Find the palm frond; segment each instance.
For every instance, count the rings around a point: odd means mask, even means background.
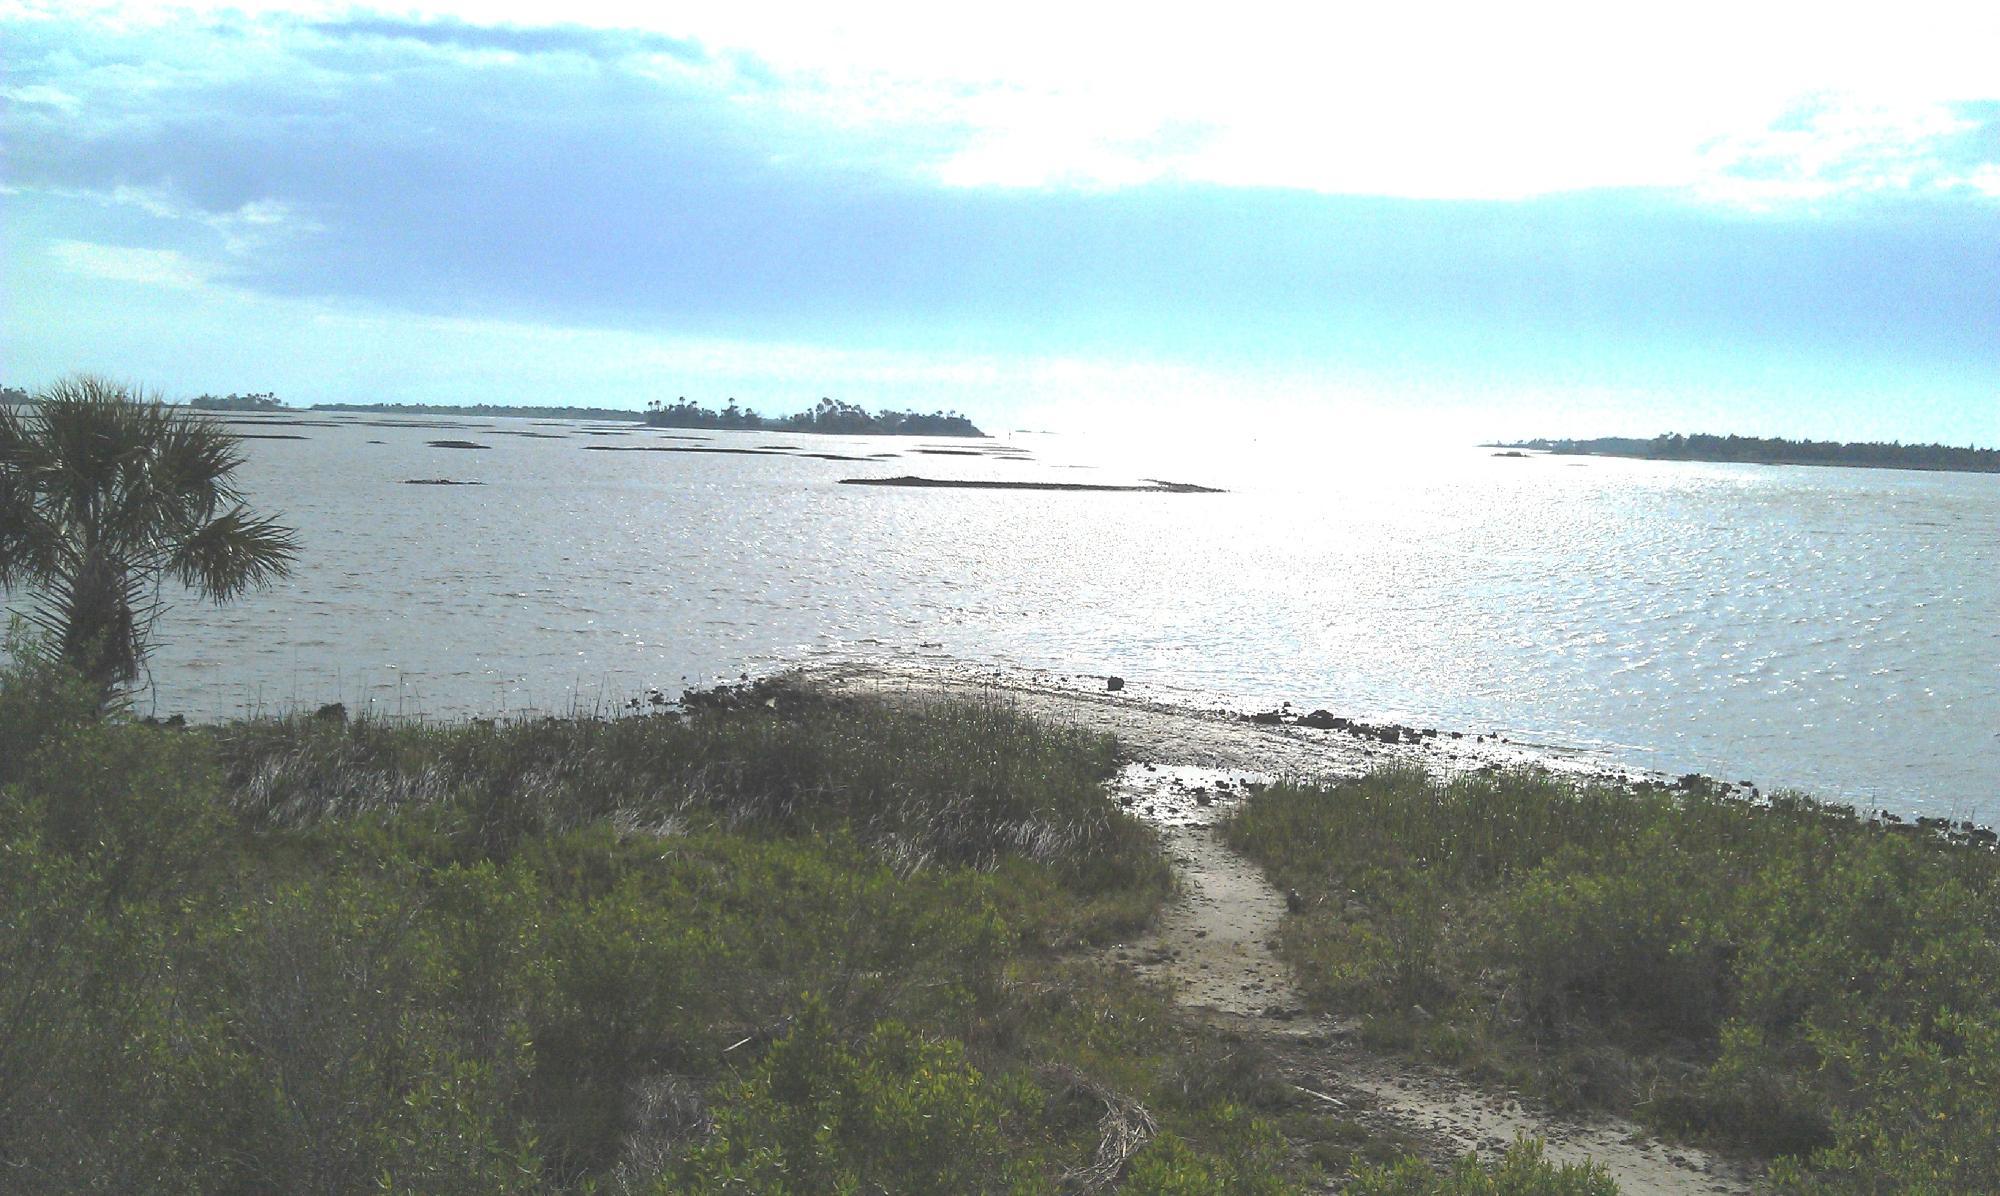
[[[36,517],[33,488],[29,484],[21,463],[24,450],[25,431],[11,411],[0,407],[0,589],[9,588],[27,577]]]
[[[254,517],[241,504],[205,523],[181,541],[169,558],[168,569],[186,587],[220,604],[251,588],[260,588],[289,574],[298,550],[295,534],[270,519]]]
[[[149,447],[152,458],[146,477],[145,499],[172,521],[198,526],[222,507],[239,503],[242,497],[231,476],[244,461],[239,440],[208,416],[176,413],[153,429]]]

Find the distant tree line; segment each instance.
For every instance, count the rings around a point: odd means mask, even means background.
[[[196,410],[230,412],[261,412],[289,410],[288,406],[271,392],[256,393],[219,396],[205,393],[188,401],[188,406]]]
[[[27,391],[17,387],[0,385],[0,406],[26,405],[32,398]]]
[[[650,403],[644,416],[647,424],[657,427],[754,430],[844,434],[981,437],[985,434],[961,413],[936,411],[929,413],[883,410],[871,413],[859,405],[824,397],[813,407],[789,416],[766,416],[731,399],[723,410],[711,410],[680,397],[674,404]]]
[[[451,415],[498,418],[578,419],[639,421],[645,416],[636,410],[569,406],[485,404],[446,404],[379,403],[317,403],[310,409],[317,412],[340,412],[434,416]]]
[[[1560,454],[1597,454],[1667,460],[1824,465],[2000,473],[2000,450],[1937,444],[1906,445],[1899,442],[1830,442],[1756,437],[1668,434],[1652,438],[1536,439],[1496,447],[1533,449]]]

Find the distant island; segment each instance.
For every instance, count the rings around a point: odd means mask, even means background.
[[[1827,442],[1754,437],[1671,434],[1647,439],[1612,437],[1585,439],[1538,439],[1483,445],[1490,448],[1535,450],[1562,455],[1596,455],[1658,460],[1814,465],[1989,473],[2000,472],[2000,450],[1935,444],[1915,445],[1873,442]]]
[[[733,399],[722,411],[709,410],[682,398],[669,406],[656,401],[649,404],[643,418],[649,426],[663,427],[861,435],[913,435],[978,438],[986,435],[966,417],[955,412],[916,413],[883,410],[872,414],[857,404],[823,398],[815,406],[790,416],[766,417],[749,408],[740,408]]]
[[[231,394],[224,396],[204,394],[189,400],[187,406],[195,410],[230,412],[278,412],[291,410],[287,405],[270,392],[247,394]]]
[[[345,413],[641,422],[651,427],[862,435],[887,435],[983,438],[985,433],[958,412],[868,411],[859,405],[823,397],[814,407],[786,416],[766,416],[731,399],[722,410],[709,409],[682,398],[669,405],[655,399],[642,410],[588,407],[488,404],[318,403],[306,408],[292,408],[270,393],[219,396],[206,394],[187,401],[190,408],[218,412],[283,413],[292,412]]]
[[[492,418],[533,418],[538,419],[624,421],[636,422],[644,419],[644,413],[636,410],[567,406],[480,404],[453,405],[401,403],[317,403],[308,409],[315,412],[325,412],[439,416],[444,415]]]

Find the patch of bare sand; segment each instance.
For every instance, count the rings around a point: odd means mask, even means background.
[[[1370,1052],[1354,1041],[1352,1020],[1310,1016],[1274,946],[1288,903],[1254,864],[1223,845],[1213,827],[1219,816],[1251,790],[1278,777],[1321,778],[1352,776],[1383,764],[1408,763],[1447,773],[1527,762],[1583,774],[1599,766],[1469,737],[1389,745],[1303,727],[1258,725],[1228,711],[1188,711],[1161,703],[1038,683],[849,669],[811,674],[828,688],[905,700],[967,698],[1004,702],[1035,718],[1114,734],[1137,759],[1122,770],[1112,790],[1118,801],[1159,828],[1180,881],[1180,893],[1144,938],[1114,949],[1115,958],[1170,987],[1184,1007],[1226,1029],[1259,1039],[1288,1080],[1327,1114],[1382,1126],[1420,1140],[1438,1161],[1470,1151],[1495,1156],[1519,1136],[1539,1137],[1555,1162],[1594,1161],[1607,1169],[1628,1196],[1750,1192],[1752,1170],[1702,1149],[1665,1145],[1634,1123],[1618,1118],[1562,1115],[1512,1094],[1484,1091],[1441,1069]]]

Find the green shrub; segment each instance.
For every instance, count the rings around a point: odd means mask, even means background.
[[[0,787],[19,780],[26,765],[40,754],[42,748],[59,737],[98,720],[98,694],[90,684],[65,667],[17,624],[12,625],[0,650]]]
[[[1058,1059],[1092,1092],[1129,1091],[1213,1173],[1264,1184],[1291,1160],[1249,1148],[1269,1127],[1217,1111],[1271,1086],[1253,1063],[1201,1070],[1220,1051],[1122,972],[1048,956],[1043,949],[1141,922],[1168,890],[1168,873],[1149,834],[1104,797],[1109,742],[967,707],[892,711],[866,704],[716,709],[690,717],[431,728],[315,719],[180,730],[72,713],[15,671],[0,673],[0,709],[18,711],[0,804],[0,1158],[9,1191],[629,1191],[737,1176],[795,1189],[799,1174],[913,1190],[1049,1190],[1097,1156],[1102,1105],[1045,1079]],[[822,1141],[810,1120],[836,1110],[839,1131]],[[812,1029],[785,1028],[812,992]]]
[[[1514,1000],[1537,1033],[1560,1033],[1575,1021],[1618,1017],[1632,1030],[1669,1043],[1709,1044],[1715,1038],[1731,991],[1730,948],[1703,933],[1707,912],[1699,907],[1704,894],[1685,860],[1669,846],[1644,840],[1588,859],[1571,849],[1526,872],[1507,896],[1498,922],[1507,940],[1499,949],[1514,967]]]
[[[842,1044],[822,1002],[808,998],[787,1035],[773,1046],[748,1080],[716,1105],[714,1134],[687,1159],[670,1190],[684,1192],[750,1192],[804,1196],[865,1191],[909,1193],[994,1193],[1032,1190],[1034,1167],[1012,1153],[1002,1127],[1024,1094],[996,1091],[953,1043],[927,1040],[895,1022],[880,1023],[853,1050]]]
[[[1199,1196],[1224,1192],[1249,1196],[1274,1196],[1298,1190],[1281,1178],[1285,1142],[1268,1123],[1261,1122],[1236,1107],[1224,1105],[1204,1120],[1201,1128],[1210,1145],[1204,1150],[1173,1131],[1158,1135],[1133,1157],[1119,1191],[1130,1196]]]
[[[1440,1173],[1418,1159],[1408,1159],[1393,1167],[1366,1169],[1346,1190],[1349,1196],[1616,1196],[1618,1189],[1608,1173],[1595,1163],[1557,1165],[1546,1161],[1540,1140],[1524,1139],[1509,1147],[1500,1160],[1490,1166],[1481,1163],[1476,1155],[1463,1155],[1448,1171]]]
[[[1802,1160],[1799,1176],[1888,1189],[1930,1180],[1898,1159],[2000,1188],[1988,1153],[1965,1144],[2000,1140],[2000,1108],[1954,1097],[1942,1076],[1968,1083],[2000,1064],[1979,1028],[1994,1019],[1993,977],[2000,976],[2000,857],[1967,837],[1871,827],[1846,809],[1783,794],[1762,805],[1693,781],[1675,790],[1579,784],[1540,774],[1499,774],[1439,782],[1402,770],[1326,788],[1277,786],[1251,799],[1225,829],[1232,842],[1307,900],[1280,938],[1312,1002],[1375,1015],[1363,1030],[1369,1041],[1431,1050],[1508,1074],[1558,1099],[1626,1108],[1674,1131],[1718,1137]]]
[[[1988,1010],[1981,1018],[1940,1012],[1920,1025],[1874,1028],[1863,1034],[1820,1033],[1821,1050],[1843,1072],[1852,1088],[1833,1118],[1834,1143],[1805,1162],[1785,1160],[1775,1172],[1772,1185],[1780,1192],[1823,1195],[1890,1191],[1925,1196],[1995,1190],[2000,1181],[2000,1047],[2000,1011]]]

